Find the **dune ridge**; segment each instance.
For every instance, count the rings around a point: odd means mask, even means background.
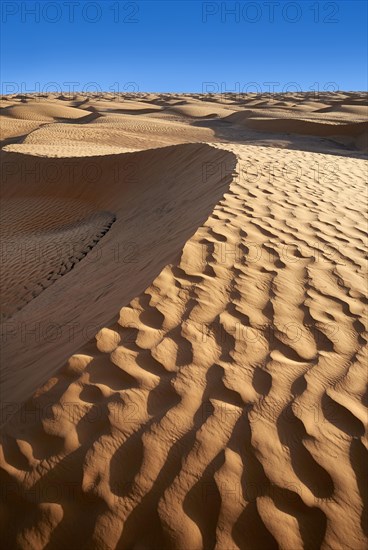
[[[70,353],[116,314],[121,299],[127,301],[144,288],[161,269],[178,255],[185,242],[205,220],[216,203],[228,187],[235,164],[235,154],[204,144],[186,144],[158,149],[95,157],[51,158],[2,151],[3,180],[2,189],[4,200],[15,204],[19,223],[27,232],[26,236],[34,243],[28,255],[25,236],[17,234],[16,224],[10,225],[5,244],[9,273],[4,275],[4,282],[8,283],[7,293],[14,297],[15,284],[10,287],[11,278],[19,268],[19,286],[31,273],[33,282],[41,284],[58,265],[73,264],[73,269],[66,269],[56,283],[41,292],[2,326],[2,338],[6,343],[3,353],[1,396],[6,401],[20,402],[52,373],[54,360],[60,365]],[[96,229],[90,221],[103,225],[112,221],[112,216],[115,220],[101,240],[96,239]],[[17,383],[21,372],[31,373],[22,386]],[[29,228],[23,217],[25,203],[28,207]],[[69,258],[72,243],[72,257],[80,256],[77,263]],[[156,193],[166,198],[162,202],[155,201]],[[191,215],[187,215],[188,204],[194,204]],[[83,211],[85,223],[76,223]],[[43,359],[48,353],[54,358],[51,362]],[[189,180],[193,185],[185,186],[180,183]],[[38,257],[46,255],[45,261],[41,264]],[[92,241],[93,249],[84,255]],[[208,172],[202,172],[206,166],[212,167]]]

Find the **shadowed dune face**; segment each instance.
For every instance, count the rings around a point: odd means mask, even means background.
[[[2,174],[6,320],[2,324],[2,428],[0,438],[0,517],[3,548],[31,549],[146,550],[367,550],[367,309],[366,266],[367,220],[365,211],[367,159],[351,141],[338,143],[310,134],[328,126],[362,128],[366,96],[341,92],[336,94],[283,94],[277,97],[159,94],[93,97],[44,97],[38,102],[53,103],[52,109],[75,108],[100,117],[88,121],[60,120],[29,130],[28,136],[2,151]],[[206,140],[216,134],[222,145],[197,143],[150,149],[171,142]],[[246,128],[249,119],[274,128],[267,133]],[[9,107],[29,102],[26,96],[4,99]],[[14,135],[24,128],[15,117]],[[147,150],[124,153],[120,148],[129,147]],[[30,294],[23,294],[24,281],[30,286]],[[6,131],[13,132],[7,115]],[[299,133],[286,136],[286,128]]]
[[[2,256],[3,279],[0,306],[2,319],[7,319],[73,268],[81,259],[87,255],[107,232],[116,220],[114,213],[101,211],[85,202],[67,199],[38,198],[33,199],[29,198],[3,200],[1,211]]]
[[[2,395],[11,401],[21,400],[51,373],[52,365],[44,359],[46,353],[56,354],[53,360],[60,363],[89,335],[114,316],[118,303],[126,302],[146,286],[165,265],[176,258],[186,241],[206,219],[217,202],[227,190],[235,164],[235,155],[206,145],[185,145],[139,153],[77,159],[48,159],[3,152],[2,162],[5,238],[3,248],[6,273],[4,280],[3,313],[7,317],[28,302],[27,313],[20,311],[3,325],[5,368],[3,372]],[[18,384],[19,371],[27,364],[36,377],[30,375],[24,388]],[[39,327],[40,333],[30,337],[34,326]],[[52,324],[57,333],[47,334]]]

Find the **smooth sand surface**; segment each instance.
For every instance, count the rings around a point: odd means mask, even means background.
[[[2,334],[0,458],[2,549],[190,550],[364,550],[367,546],[367,222],[367,95],[362,93],[341,92],[320,94],[236,95],[165,94],[5,96],[0,103],[2,184],[1,223],[2,242],[1,323]]]

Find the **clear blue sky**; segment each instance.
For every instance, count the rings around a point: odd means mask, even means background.
[[[63,89],[118,90],[183,92],[220,91],[261,91],[289,89],[316,89],[367,90],[367,5],[366,0],[328,1],[304,0],[297,2],[277,0],[203,2],[198,0],[176,1],[126,1],[102,0],[98,2],[61,0],[55,1],[1,1],[1,70],[2,92]]]

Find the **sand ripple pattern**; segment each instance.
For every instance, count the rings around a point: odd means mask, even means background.
[[[365,161],[311,153],[236,145],[227,147],[238,155],[238,175],[207,221],[185,245],[178,263],[166,267],[145,291],[120,310],[119,321],[104,328],[29,400],[4,430],[1,463],[8,503],[4,508],[9,527],[8,548],[45,548],[219,550],[317,549],[362,550],[366,547],[366,415],[367,395],[365,379],[367,329],[364,255],[366,220],[363,214]],[[14,522],[14,510],[23,511]]]
[[[27,198],[3,200],[1,215],[1,226],[2,240],[1,245],[2,283],[5,289],[1,295],[1,318],[6,319],[23,307],[70,270],[90,252],[108,231],[116,220],[116,216],[112,212],[95,211],[81,201],[40,198],[36,199]],[[63,223],[58,222],[62,219]]]

